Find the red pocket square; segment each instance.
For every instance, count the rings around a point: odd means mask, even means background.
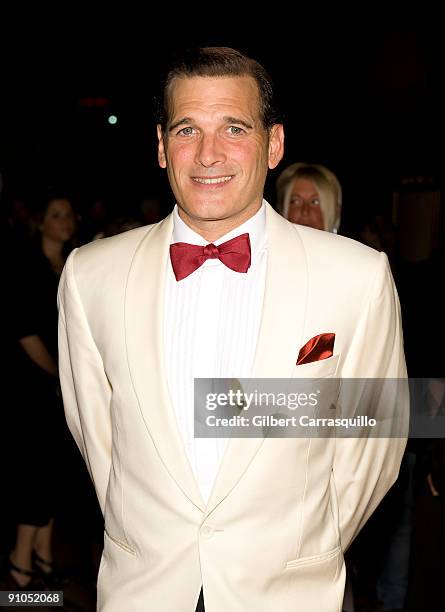
[[[335,340],[335,333],[324,333],[316,336],[311,339],[300,349],[296,365],[301,365],[329,358],[333,355],[334,344]]]

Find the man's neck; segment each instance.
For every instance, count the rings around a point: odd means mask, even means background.
[[[262,201],[259,204],[241,211],[238,215],[225,219],[207,220],[197,219],[189,216],[182,208],[178,206],[178,212],[179,216],[184,223],[208,242],[213,243],[223,236],[242,225],[256,214],[261,209]]]

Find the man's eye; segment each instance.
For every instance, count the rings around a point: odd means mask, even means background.
[[[316,206],[320,205],[320,201],[319,198],[315,198],[311,201],[311,205]]]
[[[178,132],[178,135],[189,136],[193,134],[194,132],[194,131],[192,127],[185,127]]]
[[[244,132],[245,131],[241,128],[237,126],[229,126],[228,130],[231,135],[238,135]]]

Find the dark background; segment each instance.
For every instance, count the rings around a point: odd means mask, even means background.
[[[370,26],[368,17],[349,14],[343,29],[319,6],[311,20],[296,6],[296,15],[281,4],[244,16],[237,5],[169,6],[161,18],[149,4],[138,15],[129,7],[106,5],[99,16],[90,6],[62,6],[47,19],[40,5],[18,7],[19,16],[5,18],[0,8],[0,173],[4,182],[0,204],[1,220],[6,221],[8,204],[16,198],[36,207],[50,187],[69,193],[81,214],[97,198],[104,198],[118,216],[137,212],[143,198],[159,198],[166,213],[174,204],[164,171],[158,167],[153,97],[157,92],[166,60],[184,46],[230,45],[259,60],[272,74],[285,123],[286,151],[284,160],[268,179],[265,196],[275,204],[274,183],[280,171],[293,161],[322,162],[337,174],[344,191],[341,233],[364,240],[363,227],[382,217],[373,230],[381,235],[381,246],[390,256],[402,306],[406,354],[411,377],[443,377],[443,300],[441,294],[445,256],[444,208],[428,204],[427,194],[443,190],[443,37],[430,27],[384,30]],[[102,524],[86,472],[70,437],[77,462],[71,471],[63,464],[59,524],[55,539],[56,553],[75,588],[65,597],[90,602],[80,609],[94,610],[94,593],[82,592],[79,585],[96,582],[97,567],[89,550],[91,542],[96,545],[96,563],[100,555]],[[412,559],[420,559],[411,571],[412,590],[410,611],[442,609],[443,509],[428,491],[416,495],[418,516],[413,519],[415,537]],[[360,568],[364,598],[372,597],[378,562],[384,559],[382,529],[377,517],[377,527],[370,525],[363,546],[365,564]],[[40,478],[44,486],[46,477],[29,465],[18,475],[19,428],[3,428],[9,442],[2,445],[4,473],[20,487],[30,479]],[[16,530],[11,499],[1,508],[12,514],[6,521],[0,517],[0,557],[12,548]],[[399,227],[392,228],[393,191],[415,191],[416,198],[402,201]],[[15,249],[5,240],[3,262],[5,271],[14,266]],[[419,455],[419,482],[425,484],[423,464],[430,451],[408,448]],[[383,512],[397,514],[400,508],[391,496]],[[15,402],[5,402],[5,414],[14,414]],[[196,14],[208,14],[210,23],[202,24]],[[107,123],[111,113],[118,117],[117,125]],[[417,6],[419,21],[426,9]]]
[[[52,184],[72,191],[81,207],[85,198],[111,197],[118,212],[128,212],[145,197],[160,197],[166,212],[173,203],[164,173],[157,166],[153,97],[156,93],[166,58],[185,45],[224,45],[236,47],[259,60],[272,75],[285,120],[286,136],[286,157],[267,182],[266,196],[274,204],[274,183],[281,168],[298,160],[324,163],[337,174],[344,189],[343,229],[358,227],[370,216],[389,209],[392,191],[403,174],[433,175],[435,184],[442,184],[443,167],[441,163],[443,98],[441,91],[443,74],[443,42],[430,29],[380,30],[352,27],[341,32],[335,27],[320,32],[318,20],[291,18],[287,23],[286,14],[263,17],[263,29],[254,26],[249,18],[227,15],[227,8],[211,9],[224,14],[225,28],[198,24],[190,7],[178,16],[173,6],[171,18],[134,17],[133,25],[119,24],[119,7],[103,11],[103,19],[92,18],[87,11],[49,22],[39,18],[33,29],[34,15],[26,14],[26,20],[3,21],[0,115],[0,166],[6,189],[32,199]],[[119,117],[116,126],[106,122],[110,113]],[[113,27],[105,21],[107,13],[114,13]]]

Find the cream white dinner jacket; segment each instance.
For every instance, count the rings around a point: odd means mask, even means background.
[[[189,464],[167,390],[162,342],[164,286],[172,228],[171,216],[158,223],[85,245],[72,252],[65,265],[59,288],[60,376],[67,422],[91,474],[105,519],[104,548],[98,578],[98,609],[104,612],[193,612],[202,583],[207,612],[332,612],[341,610],[345,575],[343,552],[396,478],[405,444],[404,439],[230,439],[207,506],[203,500]],[[351,240],[288,222],[267,206],[268,261],[262,318],[252,375],[256,377],[406,377],[399,306],[386,256]],[[326,360],[296,366],[298,351],[311,337],[324,332],[336,333],[334,355]]]

